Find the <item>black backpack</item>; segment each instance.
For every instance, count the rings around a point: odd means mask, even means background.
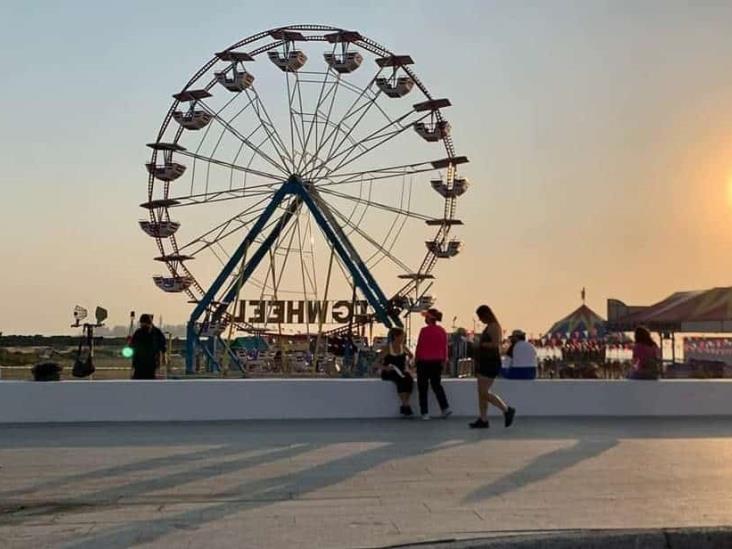
[[[42,362],[33,366],[31,370],[34,381],[59,381],[62,368],[57,362]]]

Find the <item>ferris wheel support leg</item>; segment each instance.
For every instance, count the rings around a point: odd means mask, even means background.
[[[243,286],[254,272],[281,234],[300,206],[301,200],[298,199],[291,202],[287,210],[278,221],[276,225],[254,253],[248,261],[237,278],[221,301],[221,309],[225,309],[236,297],[240,286]]]
[[[186,333],[186,346],[185,369],[186,375],[191,375],[195,373],[195,355],[198,344],[198,335],[195,328],[195,323],[189,320],[187,324]]]
[[[285,227],[301,203],[305,203],[312,213],[315,220],[342,260],[349,271],[356,285],[363,293],[369,303],[373,308],[379,321],[389,328],[401,324],[398,318],[394,318],[388,314],[386,307],[387,299],[371,274],[346,236],[336,223],[327,221],[333,217],[316,202],[311,194],[312,190],[308,189],[299,177],[294,176],[279,189],[282,195],[273,197],[272,202],[278,204],[289,194],[295,196],[297,200],[292,203],[290,207],[257,250],[252,256],[240,275],[242,284],[246,282]],[[238,284],[233,284],[229,291],[221,301],[223,305],[229,304],[234,298]],[[262,217],[266,216],[268,212],[263,212]]]
[[[321,201],[316,201],[311,193],[316,193],[315,189],[309,190],[302,186],[300,192],[303,200],[310,210],[316,222],[332,245],[351,275],[354,283],[362,292],[374,310],[378,320],[388,328],[401,325],[399,318],[391,316],[387,310],[387,299],[347,236],[334,220],[332,213],[328,211],[325,205],[320,206]]]
[[[221,370],[217,357],[215,338],[209,337],[204,341],[197,332],[196,323],[189,321],[187,325],[186,348],[186,374],[191,375],[196,373],[196,360],[199,354],[205,362],[205,371],[208,373],[215,373]]]
[[[262,232],[268,222],[287,195],[292,194],[292,186],[289,181],[284,183],[273,196],[270,202],[255,224],[233,254],[212,285],[204,295],[192,312],[187,325],[186,352],[186,374],[193,374],[195,370],[195,358],[198,351],[205,350],[201,337],[197,332],[197,324],[199,319],[212,303],[219,292],[235,270],[240,264],[245,254],[258,234]]]
[[[194,372],[196,354],[201,350],[206,356],[209,367],[217,368],[218,364],[210,349],[211,341],[203,341],[197,331],[198,319],[208,309],[240,263],[257,236],[261,234],[278,207],[289,196],[295,197],[285,212],[237,276],[220,301],[219,311],[225,311],[227,307],[236,296],[238,288],[246,282],[299,208],[304,203],[310,210],[315,220],[351,275],[355,286],[359,288],[368,302],[374,310],[376,318],[388,328],[402,325],[400,318],[387,310],[388,300],[354,247],[323,201],[318,199],[316,190],[306,184],[297,176],[293,176],[276,191],[268,205],[192,313],[187,326],[186,357],[186,373],[190,374]]]
[[[290,188],[286,182],[273,196],[270,202],[255,224],[241,243],[232,255],[227,263],[217,277],[212,285],[197,305],[190,317],[190,322],[196,322],[215,298],[218,293],[234,271],[240,264],[244,255],[256,237],[264,230],[265,226],[287,194],[291,193]]]

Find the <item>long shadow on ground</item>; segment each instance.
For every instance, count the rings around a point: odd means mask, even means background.
[[[445,422],[357,421],[244,422],[234,423],[33,426],[0,427],[0,449],[19,448],[52,449],[56,447],[74,448],[155,446],[161,447],[212,446],[208,449],[165,457],[158,457],[40,482],[30,488],[0,493],[1,496],[42,494],[45,489],[69,486],[84,480],[118,477],[143,470],[161,473],[153,478],[136,478],[119,486],[103,488],[84,495],[64,498],[54,503],[71,510],[86,505],[114,505],[120,498],[135,499],[157,491],[212,478],[277,460],[286,460],[338,443],[375,443],[366,449],[300,470],[268,478],[248,480],[227,488],[227,494],[236,495],[230,500],[203,504],[194,509],[161,519],[138,521],[101,528],[81,539],[68,540],[66,546],[74,548],[123,547],[155,541],[183,527],[193,528],[252,509],[269,505],[292,494],[304,495],[339,483],[385,463],[431,453],[453,446],[477,443],[486,439],[537,440],[574,440],[575,444],[539,456],[520,470],[476,490],[467,496],[465,502],[479,502],[545,479],[584,460],[601,454],[616,445],[619,438],[687,438],[732,436],[732,422],[724,419],[690,418],[666,420],[629,419],[519,420],[515,429],[479,433],[467,431],[464,421],[458,419]],[[184,471],[166,472],[165,467],[172,465],[192,466]],[[5,522],[22,523],[24,516],[11,516]],[[234,458],[212,463],[205,461],[212,457]]]

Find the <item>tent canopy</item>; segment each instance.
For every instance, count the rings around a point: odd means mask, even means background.
[[[629,331],[642,324],[652,330],[678,332],[705,332],[716,333],[732,331],[732,287],[720,287],[704,290],[675,292],[658,303],[643,307],[629,307],[617,300],[608,300],[608,313],[610,329]]]
[[[584,304],[577,309],[560,320],[554,323],[546,334],[551,337],[570,337],[578,339],[592,339],[605,337],[606,331],[606,323],[604,319]]]

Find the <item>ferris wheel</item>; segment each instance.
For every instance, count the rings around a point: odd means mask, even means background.
[[[148,213],[139,226],[156,242],[164,272],[153,277],[155,284],[165,292],[186,294],[194,306],[188,325],[188,358],[201,349],[215,360],[211,347],[226,329],[248,332],[327,334],[377,321],[387,327],[401,326],[405,316],[433,305],[430,291],[438,261],[455,257],[463,244],[451,236],[454,227],[463,224],[456,216],[456,201],[468,188],[468,180],[457,172],[468,159],[455,153],[450,126],[442,111],[451,106],[450,100],[432,94],[414,71],[412,56],[391,51],[355,31],[320,25],[294,25],[254,34],[215,54],[176,94],[151,147],[146,201],[140,206]]]

